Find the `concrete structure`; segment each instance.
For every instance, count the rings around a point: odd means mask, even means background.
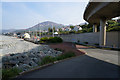
[[[95,24],[93,24],[93,32],[97,32],[97,25]]]
[[[100,32],[96,32],[94,33],[88,33],[74,34],[64,35],[60,35],[60,37],[64,40],[62,41],[69,42],[78,42],[79,40],[79,43],[83,43],[82,44],[86,42],[88,42],[88,45],[94,45],[99,44],[100,37],[99,33],[100,35]],[[120,40],[119,42],[120,39],[120,35],[119,37],[120,33],[120,32],[106,32],[106,47],[116,48],[120,48]]]
[[[100,34],[99,36],[100,32],[96,32],[94,33],[87,33],[75,34],[71,34],[67,35],[69,34],[63,35],[56,35],[54,36],[58,36],[62,38],[64,42],[78,42],[79,40],[79,43],[84,44],[82,43],[88,42],[88,45],[98,45],[99,44]],[[117,32],[106,32],[106,47],[116,48],[120,48],[120,35],[119,37],[120,33],[120,32],[116,31]],[[52,35],[45,35],[41,37],[46,37],[44,36],[48,37],[52,37]]]
[[[106,45],[106,21],[112,18],[120,16],[120,2],[113,2],[116,1],[116,0],[112,0],[112,2],[108,2],[108,0],[104,0],[104,2],[94,2],[97,0],[91,0],[91,2],[89,2],[84,13],[84,19],[88,22],[94,25],[93,28],[93,32],[97,32],[97,29],[95,25],[93,24],[100,25],[100,36],[99,43],[101,47],[102,45],[102,47]],[[118,1],[120,0],[117,0]]]

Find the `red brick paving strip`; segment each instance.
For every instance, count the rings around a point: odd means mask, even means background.
[[[73,52],[78,56],[84,54],[86,54],[82,51],[78,50],[79,47],[80,48],[81,47],[82,48],[86,48],[83,46],[78,46],[77,44],[77,46],[73,43],[67,42],[63,42],[63,43],[49,44],[50,47],[55,49],[56,48],[60,48],[58,49],[64,50],[64,54],[66,52]],[[78,47],[78,48],[77,48],[77,47]]]
[[[76,48],[79,49],[88,49],[89,47],[84,46],[80,45],[76,45]]]

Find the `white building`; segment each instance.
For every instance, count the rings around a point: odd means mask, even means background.
[[[57,33],[59,30],[60,29],[56,29]]]
[[[69,27],[65,27],[65,31],[71,31],[71,28]]]
[[[62,31],[66,31],[65,30],[64,26],[62,29],[61,27]]]
[[[58,32],[54,32],[55,35],[58,35]]]
[[[30,35],[27,33],[25,33],[24,36],[25,39],[30,39]]]
[[[75,26],[73,30],[76,31],[81,30],[83,29],[79,26]]]

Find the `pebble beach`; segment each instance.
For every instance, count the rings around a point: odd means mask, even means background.
[[[15,38],[17,37],[6,36],[0,35],[0,56],[2,56],[8,54],[12,54],[25,52],[30,50],[36,47],[38,47],[38,45],[36,44],[25,41],[23,39]]]

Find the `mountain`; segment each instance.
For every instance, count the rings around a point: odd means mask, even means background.
[[[48,30],[49,27],[52,28],[52,26],[56,28],[55,29],[61,28],[65,26],[63,24],[59,24],[54,22],[48,21],[46,21],[41,23],[35,25],[35,26],[25,29],[8,29],[2,30],[1,29],[2,33],[11,32],[16,32],[14,33],[22,32],[31,31],[35,31],[38,30],[36,31],[41,30]],[[1,32],[0,31],[0,33],[1,33]]]
[[[17,30],[18,29],[4,29],[0,30],[1,31],[3,31],[0,33],[4,33],[13,32]]]
[[[80,25],[84,25],[89,23],[85,22],[84,23],[80,23]]]
[[[48,30],[49,27],[52,28],[52,26],[56,28],[55,29],[64,27],[64,25],[53,22],[49,21],[45,21],[45,22],[40,23],[30,28],[26,29],[27,30],[33,31],[38,30]]]

